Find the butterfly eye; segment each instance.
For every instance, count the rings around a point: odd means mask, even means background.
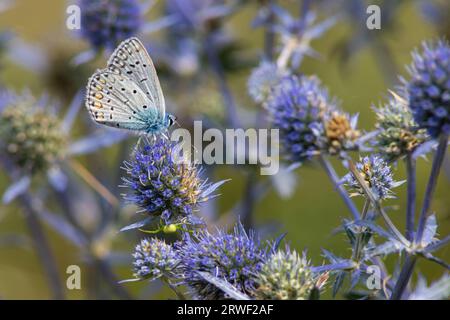
[[[168,119],[169,126],[172,126],[174,123],[176,119],[174,116],[169,116]]]

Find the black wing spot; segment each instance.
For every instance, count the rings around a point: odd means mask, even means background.
[[[138,65],[140,64],[140,61],[136,61],[135,64]]]
[[[130,115],[129,119],[131,120],[132,118]]]
[[[110,118],[112,121],[113,117],[112,114],[110,114]]]
[[[144,69],[146,67],[148,66],[145,64],[143,64]]]
[[[133,111],[133,114],[136,114],[136,111]]]
[[[131,71],[127,71],[127,74],[131,75],[133,72]]]
[[[148,107],[145,105],[144,104],[143,109],[146,109]]]
[[[133,90],[133,93],[136,94],[137,92],[137,90]]]
[[[141,80],[139,81],[141,82],[143,82],[149,79],[145,78]]]
[[[135,65],[133,64],[129,64],[130,67],[135,68]]]
[[[123,91],[125,91],[125,88],[120,89]]]
[[[114,107],[109,108],[112,110],[110,111],[114,111]]]
[[[120,124],[118,123],[115,125],[118,127],[120,127]]]

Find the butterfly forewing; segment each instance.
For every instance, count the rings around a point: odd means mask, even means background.
[[[152,105],[153,103],[136,83],[123,75],[113,73],[105,69],[97,72],[90,78],[88,83],[86,105],[94,121],[113,127],[135,130],[145,130],[150,122],[158,117],[158,112]]]
[[[122,42],[119,46],[113,53],[108,62],[108,69],[115,73],[128,78],[137,84],[141,90],[147,97],[158,111],[161,117],[164,118],[165,114],[165,103],[161,87],[152,61],[145,47],[137,38],[131,38]]]

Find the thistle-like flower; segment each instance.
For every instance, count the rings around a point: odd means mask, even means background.
[[[185,0],[181,1],[177,0],[168,0],[166,3],[166,12],[171,16],[175,17],[176,23],[171,26],[171,31],[181,34],[199,32],[203,32],[209,29],[217,29],[223,19],[231,13],[233,1],[215,0]]]
[[[136,0],[80,0],[79,4],[81,9],[81,20],[82,24],[81,28],[82,36],[88,40],[95,49],[100,49],[104,48],[111,49],[115,48],[120,42],[136,34],[139,30],[143,23],[143,14],[141,4]]]
[[[137,245],[133,254],[134,262],[133,260],[134,272],[134,277],[141,279],[148,279],[153,280],[162,277],[172,278],[176,276],[176,269],[179,262],[177,253],[173,246],[157,238],[150,238],[148,239],[144,239]]]
[[[389,161],[396,160],[412,152],[422,143],[428,138],[427,134],[425,129],[420,128],[414,120],[411,112],[407,104],[407,100],[393,93],[393,98],[386,104],[378,108],[374,108],[377,120],[376,125],[378,133],[374,138],[373,143],[380,153]]]
[[[124,162],[124,168],[127,174],[123,179],[125,186],[131,189],[131,193],[125,196],[125,199],[141,208],[146,214],[159,218],[160,222],[165,225],[181,223],[198,224],[200,220],[193,214],[201,203],[215,196],[211,194],[225,181],[211,184],[200,178],[201,170],[194,164],[179,157],[180,148],[173,142],[161,137],[151,142],[147,139],[142,139],[142,143],[136,147],[131,160]]]
[[[268,98],[270,94],[272,89],[277,85],[286,74],[286,72],[281,71],[276,64],[266,61],[262,61],[252,72],[248,80],[247,86],[249,94],[256,103],[261,103],[265,102]]]
[[[294,162],[302,162],[309,159],[314,155],[319,153],[321,148],[321,140],[323,139],[325,130],[323,122],[324,115],[335,108],[334,102],[330,100],[326,89],[322,87],[317,77],[301,77],[291,76],[283,79],[270,96],[267,107],[270,115],[272,126],[280,130],[280,142],[283,152],[288,160]]]
[[[269,300],[301,300],[308,299],[312,291],[316,286],[317,280],[310,268],[310,264],[305,255],[301,256],[295,251],[291,251],[288,247],[285,251],[280,250],[271,255],[262,267],[256,278],[257,286],[255,294],[258,299]]]
[[[335,110],[332,111],[324,115],[324,125],[325,131],[322,149],[323,151],[332,155],[337,155],[344,151],[355,150],[358,148],[357,144],[357,140],[360,136],[360,131],[356,127],[357,125],[358,115],[351,116],[345,113]]]
[[[197,272],[206,272],[215,276],[228,282],[241,292],[248,294],[252,294],[255,289],[255,275],[259,272],[266,257],[265,251],[261,246],[259,241],[251,231],[248,235],[240,224],[234,228],[234,233],[228,234],[220,230],[213,234],[205,230],[197,233],[192,237],[188,235],[181,244],[178,251],[180,256],[180,267],[184,276],[184,282],[189,288],[193,296],[198,299],[227,299],[225,293],[220,289],[203,279]]]
[[[409,97],[409,106],[419,127],[427,129],[428,133],[434,138],[438,137],[441,134],[450,134],[450,47],[448,43],[444,41],[440,41],[435,44],[423,44],[423,49],[421,53],[413,52],[413,62],[409,69],[411,79],[406,83],[406,87]]]
[[[390,198],[393,198],[393,194],[392,189],[404,183],[404,181],[394,181],[391,169],[387,163],[379,155],[371,155],[360,159],[360,161],[355,165],[357,170],[373,194],[378,200],[382,200]],[[350,189],[352,191],[351,196],[364,195],[364,190],[352,173],[348,173],[344,178],[345,183]]]
[[[23,169],[25,173],[33,174],[46,171],[51,166],[58,160],[62,158],[66,149],[66,137],[61,131],[59,119],[49,110],[33,97],[29,95],[22,96],[9,99],[5,106],[3,106],[0,115],[0,144],[1,152],[11,158],[17,167]]]

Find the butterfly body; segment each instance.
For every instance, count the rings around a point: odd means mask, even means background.
[[[175,121],[175,117],[165,112],[165,102],[153,63],[144,46],[137,38],[130,38],[119,45],[110,58],[106,69],[98,70],[89,80],[87,88],[86,105],[94,121],[100,124],[118,128],[141,132],[153,135],[166,131]]]

